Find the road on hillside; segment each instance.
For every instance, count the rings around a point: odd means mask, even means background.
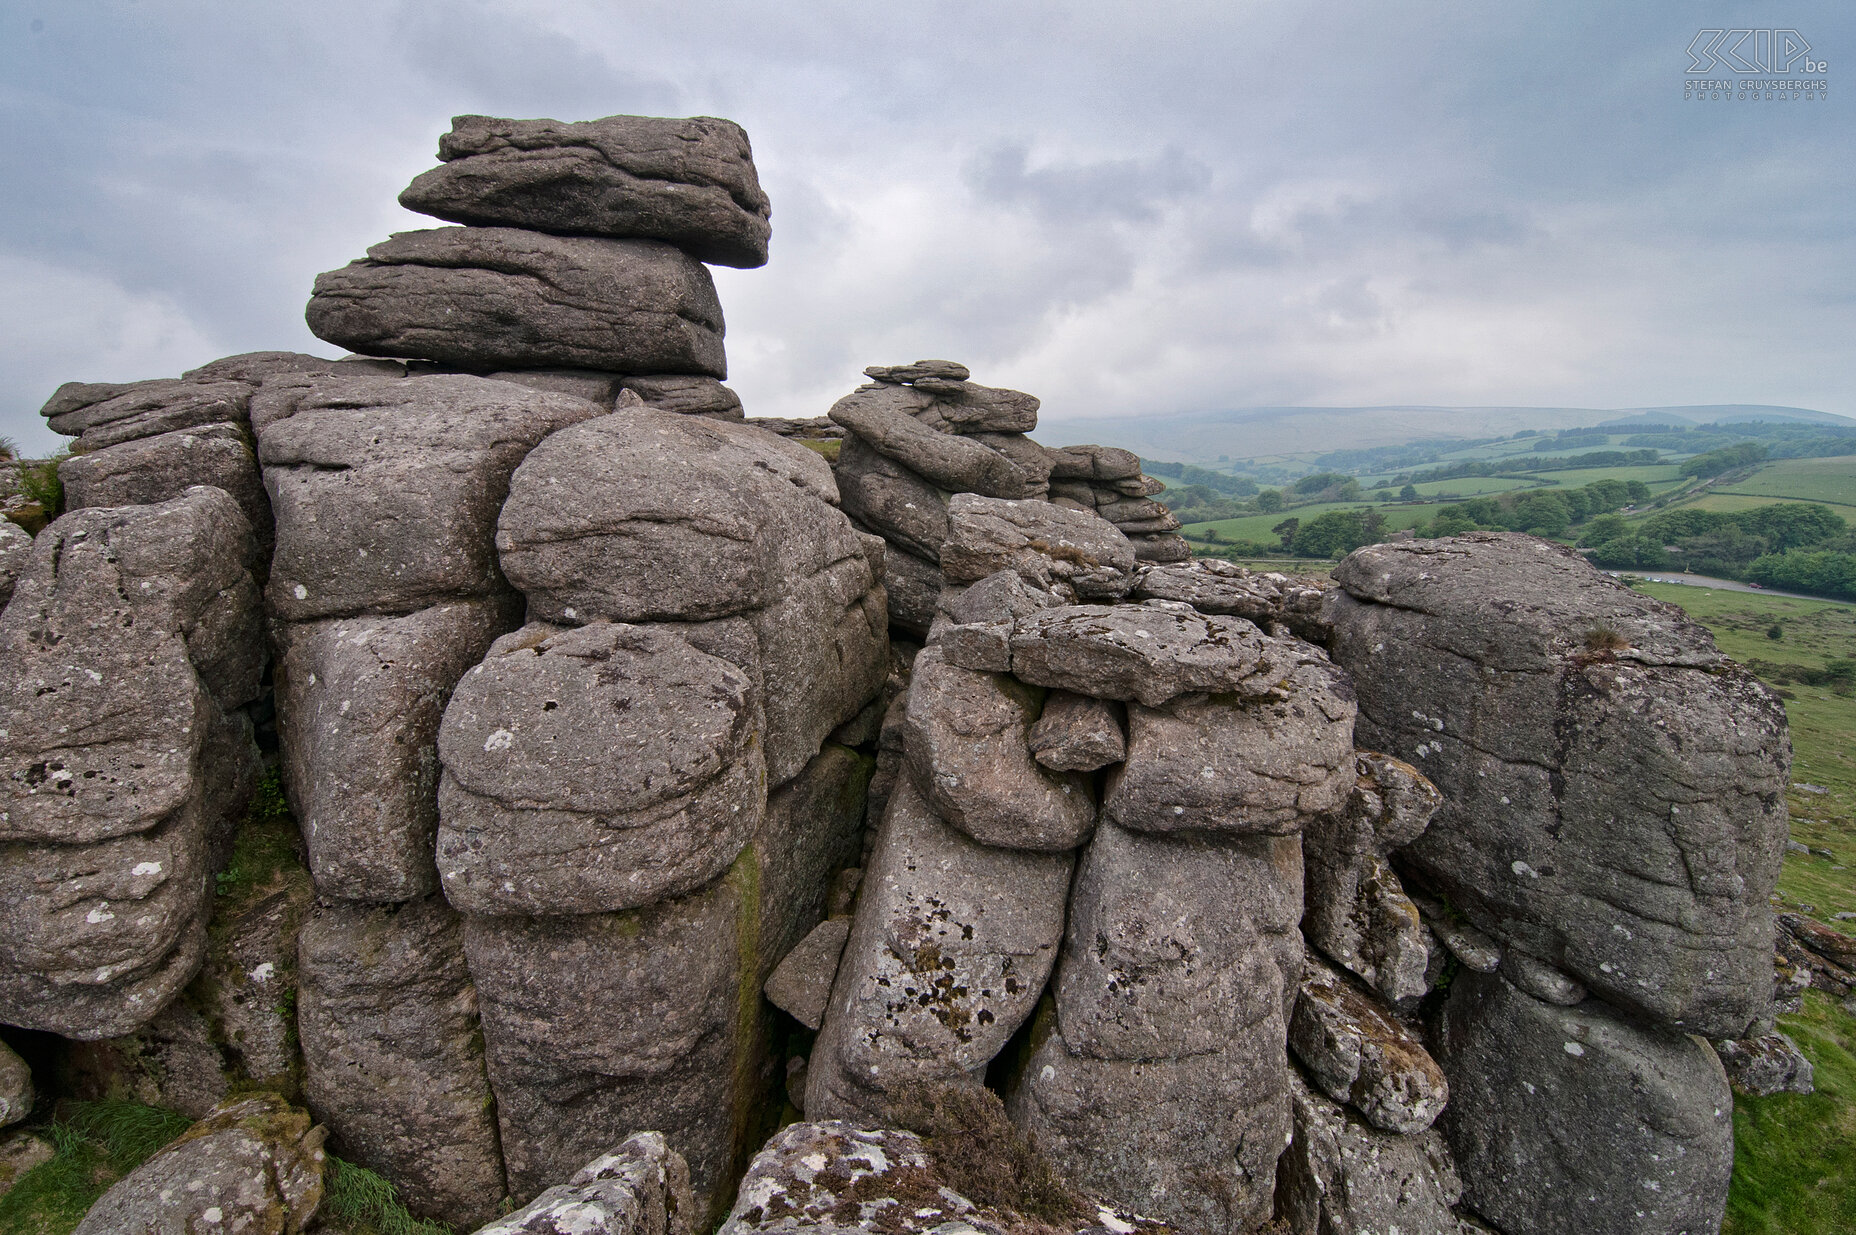
[[[1608,570],[1603,572],[1615,578],[1631,575],[1641,578],[1648,582],[1684,585],[1827,603],[1851,603],[1819,596],[1814,596],[1758,587],[1741,582],[1682,572],[1665,571],[1646,573],[1627,571]]]

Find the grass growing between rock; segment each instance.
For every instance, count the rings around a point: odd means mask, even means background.
[[[192,1125],[188,1117],[166,1109],[119,1101],[68,1102],[51,1122],[36,1130],[54,1146],[55,1156],[22,1175],[0,1201],[0,1235],[66,1235],[111,1185],[142,1163]]]
[[[1780,1022],[1814,1065],[1816,1094],[1781,1094],[1763,1098],[1736,1097],[1734,1114],[1735,1166],[1724,1235],[1816,1235],[1836,1231],[1856,1231],[1856,1020],[1825,995],[1815,991],[1807,993],[1803,1011]]]
[[[69,1235],[96,1201],[115,1183],[189,1129],[194,1121],[173,1110],[124,1101],[64,1102],[49,1122],[33,1130],[54,1146],[55,1156],[24,1174],[0,1200],[0,1235]],[[330,1235],[455,1235],[449,1226],[413,1217],[398,1200],[392,1184],[378,1174],[331,1156],[318,1221]]]
[[[348,1235],[453,1235],[451,1227],[432,1221],[413,1217],[399,1201],[392,1183],[377,1173],[331,1157],[325,1184],[325,1195],[318,1217],[324,1229]]]

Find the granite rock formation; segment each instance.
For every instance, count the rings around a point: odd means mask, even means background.
[[[1847,995],[1856,973],[1847,935],[1765,907],[1784,842],[1785,724],[1774,698],[1687,622],[1545,541],[1497,533],[1365,547],[1319,584],[1193,558],[1136,455],[1035,441],[1040,402],[942,360],[878,366],[823,419],[755,422],[725,385],[721,310],[705,263],[764,263],[770,213],[741,130],[714,118],[526,121],[464,116],[402,200],[457,225],[399,235],[316,281],[311,326],[370,355],[242,354],[152,382],[67,384],[44,411],[80,448],[60,465],[69,507],[34,537],[0,523],[0,1026],[0,1123],[37,1120],[60,1098],[132,1097],[204,1119],[100,1200],[83,1229],[314,1230],[327,1150],[386,1177],[416,1215],[491,1233],[977,1232],[1414,1233],[1715,1230],[1731,1166],[1730,1093],[1808,1089],[1808,1067],[1772,1018],[1808,985]]]

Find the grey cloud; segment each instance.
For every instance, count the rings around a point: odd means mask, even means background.
[[[1024,143],[997,146],[968,162],[965,182],[983,200],[1029,207],[1048,220],[1066,222],[1105,218],[1133,224],[1155,221],[1166,204],[1204,191],[1212,181],[1211,168],[1172,146],[1155,158],[1049,163],[1032,166],[1029,148]]]
[[[754,413],[816,415],[871,362],[948,354],[1071,415],[1297,402],[1553,403],[1607,406],[1747,400],[1855,411],[1856,363],[1845,344],[1856,321],[1856,135],[1843,104],[1697,107],[1679,100],[1685,47],[1701,19],[1679,0],[1482,7],[1432,0],[1373,10],[1183,4],[1167,8],[946,2],[898,10],[840,0],[784,7],[729,0],[615,6],[599,0],[329,0],[310,6],[98,0],[0,12],[0,158],[8,169],[0,242],[13,335],[0,357],[0,432],[49,445],[34,413],[58,380],[158,376],[235,349],[320,349],[300,321],[310,281],[392,231],[426,225],[393,203],[457,111],[579,118],[621,111],[730,115],[748,127],[774,206],[773,261],[761,271],[722,272],[733,378]],[[1856,45],[1856,9],[1826,0],[1792,0],[1784,18],[1822,48]]]

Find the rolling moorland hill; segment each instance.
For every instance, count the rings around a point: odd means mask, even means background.
[[[1716,405],[1618,409],[1507,406],[1461,407],[1408,405],[1371,407],[1257,407],[1215,411],[1065,420],[1048,415],[1045,422],[1055,430],[1121,446],[1153,460],[1204,464],[1314,452],[1392,446],[1420,439],[1503,437],[1525,429],[1554,430],[1593,425],[1682,425],[1752,421],[1789,421],[1856,427],[1849,418],[1809,409],[1762,405]]]

